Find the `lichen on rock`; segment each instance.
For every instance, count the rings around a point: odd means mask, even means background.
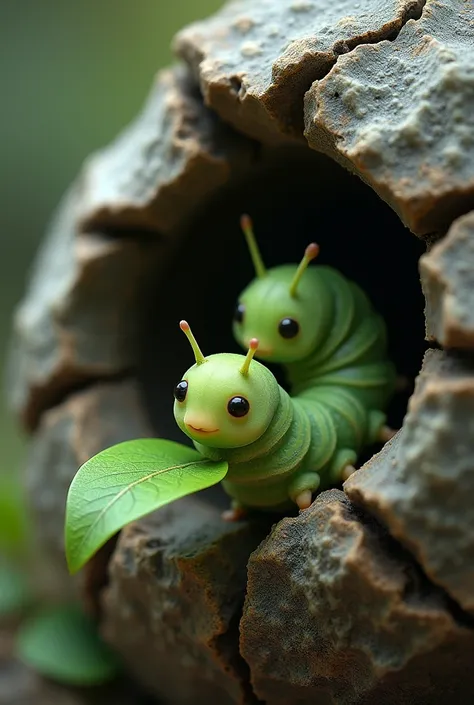
[[[305,97],[305,133],[311,147],[325,152],[356,173],[393,207],[405,224],[415,233],[421,235],[445,230],[456,216],[466,212],[474,203],[474,5],[464,0],[427,0],[420,21],[411,20],[404,26],[395,40],[360,47],[340,58],[325,79],[315,82]]]

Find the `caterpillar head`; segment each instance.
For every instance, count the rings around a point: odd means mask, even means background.
[[[316,318],[318,314],[315,308],[315,293],[312,281],[302,276],[308,265],[318,255],[319,247],[314,243],[309,245],[299,266],[287,265],[266,270],[260,255],[253,232],[251,220],[248,216],[242,216],[241,223],[253,261],[257,276],[239,297],[234,314],[234,335],[238,343],[245,348],[254,336],[260,340],[257,357],[271,362],[286,363],[300,360],[310,354],[316,343],[319,331]]]
[[[211,447],[220,448],[234,448],[247,445],[257,440],[267,429],[277,408],[279,397],[278,385],[272,373],[265,367],[253,359],[258,346],[258,340],[251,340],[246,356],[235,354],[216,354],[204,357],[186,321],[181,321],[180,326],[188,338],[195,354],[196,363],[188,369],[174,389],[174,416],[179,427],[192,440]]]

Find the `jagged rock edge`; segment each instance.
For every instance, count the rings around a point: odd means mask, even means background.
[[[37,421],[34,427],[26,428],[33,434],[39,424],[44,413],[62,404],[71,394],[102,382],[112,382],[134,372],[134,366],[111,375],[95,375],[85,376],[70,386],[66,388],[47,405],[37,411]],[[311,79],[305,92],[310,89],[315,80],[320,80],[330,73],[333,68],[337,63],[339,56],[350,53],[359,46],[367,44],[375,44],[385,41],[395,41],[402,29],[409,20],[417,21],[421,19],[428,0],[421,0],[421,5],[414,15],[414,7],[407,8],[401,18],[400,28],[388,36],[382,36],[378,39],[373,41],[362,41],[353,46],[348,52],[339,53],[335,51],[337,57],[329,70],[317,79]],[[120,228],[106,227],[101,230],[105,236],[118,239],[130,237],[136,239],[138,229],[130,227]],[[201,84],[185,64],[190,79],[194,84],[199,92],[201,105],[213,111],[216,115],[217,119],[222,120],[215,110],[206,106]],[[95,229],[81,228],[81,218],[78,218],[78,231],[82,235],[94,235]],[[152,233],[161,234],[151,227],[150,231],[140,231],[138,236],[145,239]],[[81,181],[85,181],[88,164],[87,159],[81,170],[79,177]],[[255,160],[259,162],[261,143],[257,142],[256,147]],[[433,243],[441,238],[433,233]],[[310,149],[308,142],[305,137],[305,145]],[[413,7],[418,3],[413,0]],[[304,104],[301,114],[304,115]],[[372,191],[371,185],[367,184]]]
[[[460,626],[474,631],[474,616],[465,611],[453,597],[449,594],[447,590],[430,579],[411,550],[400,541],[392,535],[387,525],[372,513],[361,502],[360,504],[349,498],[346,493],[343,485],[342,489],[347,498],[362,520],[369,521],[383,532],[400,554],[408,557],[417,568],[428,585],[443,598],[448,613],[456,624]]]
[[[351,53],[360,46],[377,44],[386,41],[395,42],[401,31],[408,21],[412,20],[416,22],[421,19],[428,0],[421,0],[420,6],[415,8],[417,4],[417,0],[413,0],[413,7],[408,7],[401,16],[401,23],[399,28],[388,32],[387,36],[382,36],[371,41],[362,39],[355,44],[347,51],[336,51],[336,44],[341,44],[341,41],[334,44],[332,48],[336,57],[334,62],[326,72],[309,80],[309,82],[303,96],[303,101],[301,114],[303,126],[304,124],[304,101],[305,95],[311,88],[315,82],[321,80],[331,73],[334,67],[336,66],[340,56],[345,56]],[[309,145],[308,141],[303,130],[302,135],[309,149],[313,149]],[[351,42],[350,37],[342,42],[346,44]],[[383,32],[383,26],[378,30],[379,34]],[[367,184],[372,191],[373,189],[371,185]]]

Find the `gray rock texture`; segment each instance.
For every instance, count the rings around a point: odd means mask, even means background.
[[[474,205],[474,43],[473,39],[474,5],[464,0],[427,0],[420,21],[408,21],[395,40],[360,47],[340,58],[327,76],[314,84],[305,97],[305,133],[311,147],[326,152],[357,174],[391,205],[410,229],[420,235],[445,230],[455,217],[465,212]]]
[[[37,584],[50,599],[62,599],[78,590],[82,590],[89,607],[94,608],[95,593],[102,585],[106,569],[103,564],[103,558],[107,559],[107,547],[93,559],[72,583],[67,570],[64,552],[64,523],[66,496],[71,482],[79,467],[93,455],[109,446],[122,441],[152,435],[142,411],[140,399],[135,383],[131,380],[98,384],[84,391],[71,395],[68,400],[44,414],[29,451],[25,480],[34,532],[36,555]]]
[[[474,613],[474,373],[472,365],[463,358],[432,350],[427,353],[402,430],[385,448],[345,483],[344,489],[349,498],[384,524],[395,538],[411,551],[430,580],[444,588],[464,610]]]
[[[420,259],[420,267],[421,281],[426,300],[426,331],[427,339],[436,341],[447,348],[474,349],[474,211],[456,220],[445,237]]]
[[[37,585],[54,600],[79,594],[98,619],[105,639],[121,654],[130,674],[166,705],[252,705],[259,699],[269,705],[471,705],[474,700],[474,333],[474,8],[469,0],[234,0],[211,18],[182,30],[174,46],[183,63],[158,74],[141,114],[112,145],[92,156],[61,204],[34,267],[26,296],[15,316],[9,381],[12,403],[32,439],[25,480],[37,548]],[[68,486],[80,465],[98,451],[119,441],[176,430],[167,393],[184,367],[170,327],[185,315],[202,327],[203,348],[231,339],[232,287],[251,266],[237,220],[249,203],[264,251],[277,260],[299,250],[299,237],[324,231],[329,259],[340,256],[383,300],[394,323],[390,333],[405,364],[416,366],[419,355],[402,341],[415,339],[415,287],[410,290],[409,268],[392,266],[404,256],[402,236],[386,214],[431,243],[419,266],[426,299],[426,337],[447,349],[428,351],[402,430],[344,484],[344,490],[324,493],[301,515],[279,521],[270,532],[269,516],[228,525],[220,519],[222,494],[215,490],[180,501],[124,528],[73,581],[67,574],[63,543],[64,511]],[[394,288],[378,277],[390,265],[398,273]],[[35,680],[25,698],[42,704]],[[374,266],[379,235],[387,249]],[[336,160],[367,184],[365,207],[363,182],[338,168]],[[71,695],[57,705],[83,705]],[[345,211],[338,228],[332,224],[338,211]],[[384,207],[371,189],[393,208]]]
[[[80,188],[76,187],[67,195],[53,220],[49,234],[38,255],[24,300],[16,312],[8,378],[13,405],[30,429],[36,426],[41,412],[62,397],[63,393],[94,379],[111,377],[123,373],[135,364],[136,327],[139,283],[150,260],[150,246],[126,237],[118,239],[95,233],[78,234],[77,221],[81,206]]]
[[[206,705],[210,702],[229,705],[251,702],[245,665],[238,652],[238,625],[246,582],[246,566],[249,555],[269,529],[268,521],[242,522],[230,524],[221,520],[219,510],[201,496],[180,500],[125,528],[121,534],[109,568],[110,582],[103,595],[103,637],[121,654],[131,673],[157,695],[165,705]]]
[[[396,34],[409,18],[420,16],[424,0],[374,0],[325,2],[321,0],[258,0],[233,0],[210,19],[192,25],[177,35],[174,46],[177,53],[187,61],[199,81],[205,101],[224,120],[245,133],[265,142],[280,141],[288,137],[301,138],[303,130],[303,97],[313,82],[327,74],[340,55],[349,51],[359,44],[375,42]]]
[[[249,562],[247,592],[240,628],[241,651],[250,668],[251,680],[256,696],[268,705],[305,705],[394,704],[443,705],[448,701],[469,704],[474,696],[474,676],[470,665],[474,656],[474,630],[465,627],[451,612],[449,601],[441,591],[430,585],[410,556],[403,551],[376,522],[355,510],[342,491],[332,490],[320,495],[310,508],[295,518],[285,518],[275,526],[269,536],[252,555]]]
[[[167,233],[177,226],[182,226],[184,218],[208,196],[251,163],[255,148],[253,143],[221,123],[212,112],[204,107],[198,89],[183,68],[177,67],[158,74],[141,114],[112,145],[92,157],[85,165],[83,210],[80,217],[81,228],[86,230],[109,228],[137,228],[154,233]]]

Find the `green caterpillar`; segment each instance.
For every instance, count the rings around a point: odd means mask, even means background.
[[[66,511],[66,555],[71,572],[77,571],[112,535],[129,522],[186,495],[220,483],[232,500],[231,509],[224,513],[224,519],[237,520],[249,509],[285,512],[296,505],[302,510],[311,505],[313,493],[339,482],[354,470],[353,464],[364,447],[394,434],[386,425],[384,409],[395,387],[395,368],[387,358],[385,324],[360,288],[329,266],[307,267],[319,252],[316,244],[309,245],[299,266],[285,265],[266,271],[260,256],[248,216],[241,220],[258,277],[240,295],[234,317],[235,339],[248,351],[246,355],[223,353],[204,357],[186,321],[179,323],[194,351],[195,361],[174,389],[174,415],[179,428],[193,441],[195,449],[163,439],[136,439],[108,448],[87,461],[78,471],[69,489]],[[291,397],[280,385],[267,367],[253,358],[257,353],[261,359],[284,364],[293,393]]]
[[[354,469],[353,464],[365,446],[388,439],[393,433],[386,425],[385,407],[394,389],[396,376],[394,366],[387,358],[385,324],[360,288],[329,266],[307,267],[320,251],[314,243],[308,246],[299,266],[285,265],[267,271],[263,264],[248,216],[243,216],[241,222],[258,277],[240,294],[234,317],[234,333],[238,342],[249,349],[244,372],[238,376],[239,359],[229,355],[214,355],[204,359],[186,323],[180,324],[190,341],[196,356],[196,365],[188,371],[175,389],[174,414],[179,427],[192,439],[197,450],[208,459],[228,461],[229,469],[222,486],[234,501],[227,518],[237,518],[250,508],[284,511],[295,502],[301,510],[309,506],[314,492],[341,481]],[[265,367],[250,361],[254,354],[263,360],[284,364],[293,392],[291,399]]]

